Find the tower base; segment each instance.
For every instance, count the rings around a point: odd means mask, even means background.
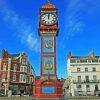
[[[51,79],[47,80],[43,80],[39,79],[37,80],[33,83],[34,89],[33,96],[29,99],[32,100],[68,100],[64,98],[64,94],[63,93],[62,88],[64,81],[62,80],[57,79],[55,80],[49,80]]]

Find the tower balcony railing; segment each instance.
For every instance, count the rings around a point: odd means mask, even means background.
[[[73,80],[74,85],[75,84],[80,83],[100,83],[100,80],[83,80],[77,81],[79,80]]]

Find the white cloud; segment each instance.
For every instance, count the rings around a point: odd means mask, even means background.
[[[28,34],[26,38],[27,44],[28,45],[29,45],[30,50],[40,51],[39,50],[40,45],[38,39],[33,36],[33,33],[29,33],[31,34]],[[25,38],[25,37],[24,36],[24,38]]]
[[[81,16],[83,4],[82,5],[82,0],[68,0],[66,10],[66,14],[65,25],[66,23],[65,28],[65,34],[63,35],[65,35],[63,39],[63,40],[68,39],[76,35],[77,34],[81,33],[83,31],[84,27],[84,22],[82,20],[82,16]]]
[[[8,27],[15,31],[16,34],[19,38],[20,39],[22,44],[26,44],[29,48],[31,50],[35,50],[33,51],[39,52],[39,47],[38,38],[34,35],[36,34],[32,34],[36,32],[33,32],[32,26],[31,26],[29,22],[28,24],[28,19],[22,18],[22,16],[21,16],[8,6],[9,5],[2,0],[0,0],[0,13],[4,22],[6,23]]]

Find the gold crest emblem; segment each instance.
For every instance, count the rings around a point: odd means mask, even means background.
[[[45,47],[49,49],[53,47],[53,40],[45,40]]]
[[[47,70],[49,70],[53,68],[53,63],[49,61],[47,61],[44,65],[44,69]]]

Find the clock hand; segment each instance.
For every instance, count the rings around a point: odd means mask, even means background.
[[[50,16],[48,13],[48,18],[49,20]]]

